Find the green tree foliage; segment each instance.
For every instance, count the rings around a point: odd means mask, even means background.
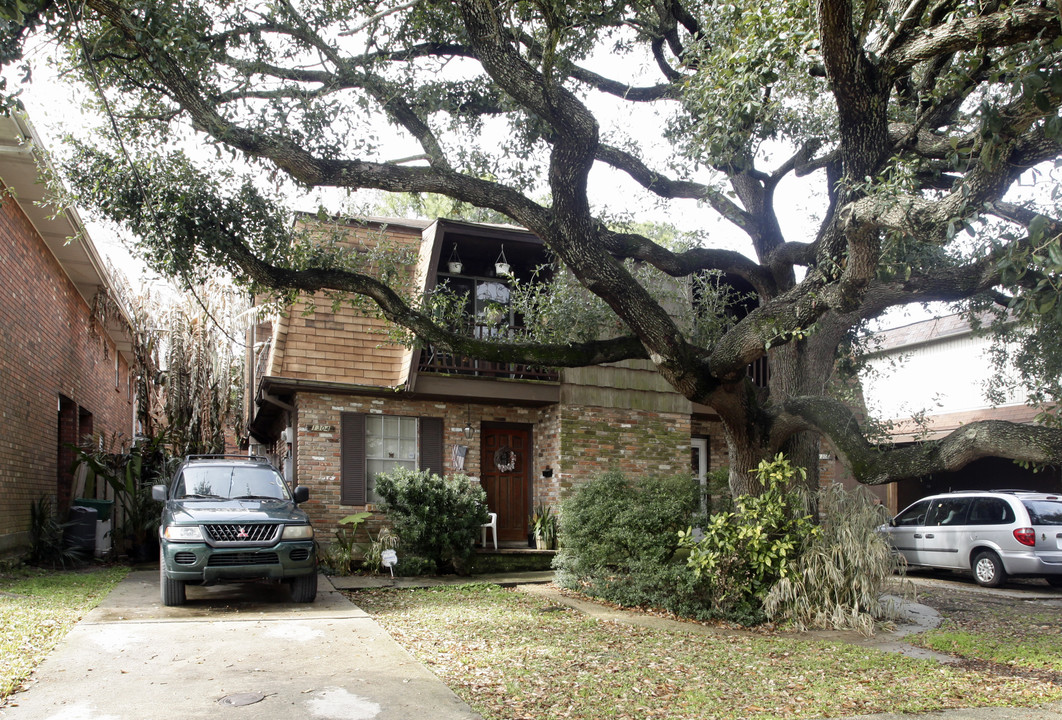
[[[430,564],[435,573],[450,571],[465,572],[475,542],[480,536],[480,526],[488,520],[485,492],[467,476],[455,475],[444,478],[425,470],[415,471],[403,468],[397,468],[389,472],[378,475],[376,479],[376,492],[384,499],[383,508],[401,544],[402,553],[422,558]]]
[[[22,0],[1,7],[0,61],[15,65],[31,32],[56,40],[68,73],[90,83],[109,115],[106,137],[79,147],[67,169],[83,201],[136,232],[155,266],[195,279],[222,270],[289,299],[293,293],[327,293],[332,302],[369,297],[384,316],[427,343],[486,360],[570,367],[647,358],[679,394],[714,408],[726,429],[734,494],[756,492],[756,465],[783,450],[815,480],[818,437],[827,435],[860,482],[877,483],[955,469],[986,454],[1047,463],[1062,460],[1062,430],[985,421],[917,446],[883,447],[871,442],[834,392],[838,359],[861,329],[891,307],[939,301],[974,314],[989,306],[1020,327],[1018,358],[1042,401],[1058,400],[1059,387],[1041,376],[1057,370],[1062,322],[1057,297],[1062,212],[1050,191],[1020,196],[1017,180],[1032,167],[1045,171],[1062,157],[1062,28],[1056,7],[1041,2],[859,3],[849,0],[765,4],[668,0],[660,2],[446,2],[246,3],[241,0],[89,0],[76,4]],[[434,194],[508,219],[539,236],[554,259],[558,308],[584,291],[590,322],[568,322],[561,333],[488,339],[469,337],[403,286],[402,277],[338,251],[317,251],[293,230],[284,197],[307,188]],[[679,246],[618,218],[655,203],[677,218],[696,204],[713,215],[694,245]],[[756,296],[739,314],[718,317],[730,305],[696,286],[710,276]],[[784,223],[778,209],[784,182],[810,206],[813,223]],[[773,368],[765,392],[751,387],[745,368],[766,356]],[[620,176],[626,189],[607,198],[601,182]],[[728,249],[735,234],[747,244],[747,255]],[[692,303],[696,323],[675,309]]]

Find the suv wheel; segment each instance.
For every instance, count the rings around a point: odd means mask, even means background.
[[[984,550],[977,553],[974,558],[972,568],[975,581],[980,585],[986,587],[997,587],[1004,583],[1007,576],[1001,561],[993,551]]]
[[[160,593],[163,606],[176,606],[183,605],[186,601],[186,590],[184,582],[168,578],[165,571],[165,560],[162,549],[160,548],[159,566],[160,570]]]
[[[297,577],[291,580],[290,589],[292,600],[297,603],[309,603],[314,601],[317,593],[317,573],[315,571],[307,575]]]

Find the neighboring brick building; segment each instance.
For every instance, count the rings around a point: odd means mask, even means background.
[[[75,211],[40,204],[47,194],[37,163],[40,143],[25,118],[0,116],[0,260],[0,376],[0,416],[4,429],[0,444],[0,555],[19,551],[29,545],[30,505],[44,495],[61,511],[69,506],[73,490],[72,453],[68,446],[90,433],[130,437],[133,425],[132,383],[129,376],[129,338],[125,331],[94,319],[91,307],[97,291],[109,283],[102,264]]]
[[[253,442],[278,451],[292,481],[311,487],[311,500],[304,506],[327,537],[339,518],[373,505],[373,475],[398,464],[450,474],[463,462],[463,472],[479,479],[487,493],[490,510],[498,513],[499,541],[526,543],[528,516],[537,503],[556,505],[568,488],[612,467],[634,476],[702,472],[727,464],[722,425],[708,407],[696,406],[673,391],[645,361],[559,371],[516,364],[503,365],[453,356],[433,347],[410,349],[387,338],[387,324],[352,307],[318,296],[312,314],[303,300],[276,322],[259,325],[250,345],[259,349],[249,364],[249,427]],[[463,293],[475,324],[466,330],[485,336],[522,321],[510,307],[506,275],[496,271],[496,262],[505,260],[519,279],[528,281],[536,267],[546,263],[545,249],[539,239],[519,228],[441,220],[434,222],[370,219],[335,228],[339,244],[368,259],[381,242],[408,252],[411,285],[416,291],[430,290],[443,281]]]

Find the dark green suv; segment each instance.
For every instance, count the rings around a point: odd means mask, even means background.
[[[281,475],[265,458],[227,455],[194,455],[185,459],[169,486],[153,486],[153,498],[164,502],[160,530],[160,590],[162,603],[167,606],[182,605],[186,600],[185,584],[209,585],[222,582],[261,579],[288,582],[294,602],[313,602],[317,589],[317,575],[314,533],[307,514],[297,506],[308,499],[308,488],[299,486],[293,494]]]

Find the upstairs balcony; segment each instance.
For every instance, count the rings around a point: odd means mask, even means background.
[[[463,326],[461,330],[470,336],[484,339],[506,336],[523,326],[523,317],[512,308],[510,281],[512,276],[528,283],[539,268],[549,264],[542,242],[529,234],[499,230],[493,237],[475,233],[472,227],[450,227],[441,240],[433,287],[445,286],[450,294],[458,300]],[[560,374],[556,369],[519,363],[500,363],[459,356],[441,348],[429,346],[421,350],[417,372],[456,376],[557,382]]]
[[[514,277],[525,283],[534,280],[539,269],[548,266],[550,259],[541,241],[525,231],[497,226],[474,225],[445,221],[440,227],[436,240],[437,253],[431,268],[429,289],[445,285],[452,294],[461,299],[462,332],[477,338],[503,337],[524,326],[524,318],[512,308],[510,278]],[[555,368],[518,363],[500,363],[459,356],[447,350],[430,345],[420,350],[417,372],[435,375],[535,381],[554,383],[559,381],[559,371]],[[757,387],[766,387],[769,375],[766,358],[762,358],[748,367],[748,375]],[[751,286],[739,279],[727,277],[737,293],[746,293],[738,312],[741,317],[751,309]]]

